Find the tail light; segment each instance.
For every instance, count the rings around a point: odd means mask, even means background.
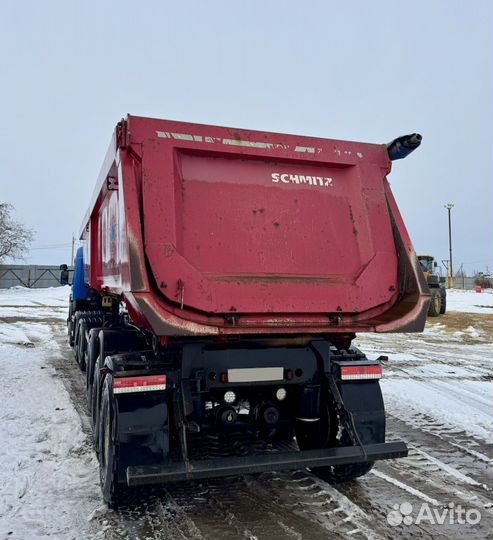
[[[340,369],[341,379],[343,381],[363,380],[380,379],[382,376],[382,366],[378,364],[372,365],[341,365]]]
[[[166,390],[166,375],[146,375],[144,376],[122,377],[116,377],[113,382],[113,390],[114,394],[122,394],[144,392]]]

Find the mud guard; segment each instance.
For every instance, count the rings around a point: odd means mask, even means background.
[[[384,404],[379,382],[375,381],[353,382],[340,383],[340,393],[346,410],[351,416],[360,442],[364,445],[381,443],[385,442],[385,435],[386,425]]]
[[[140,395],[138,396],[122,396],[114,397],[116,406],[117,428],[116,433],[119,456],[118,457],[118,481],[126,484],[127,476],[127,468],[133,466],[157,466],[166,464],[168,460],[169,448],[169,425],[168,406],[164,395]]]
[[[167,394],[161,393],[151,393],[115,395],[111,383],[111,398],[115,406],[116,430],[116,442],[118,481],[126,484],[127,476],[127,468],[134,466],[163,466],[168,462],[169,448],[169,415],[167,399]],[[135,367],[135,354],[109,356],[105,359],[104,368],[111,373],[125,371],[127,358],[131,363],[130,367]]]

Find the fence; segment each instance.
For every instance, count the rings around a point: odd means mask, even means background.
[[[459,276],[455,276],[453,280],[453,288],[459,289],[470,290],[474,290],[475,286],[474,280],[477,278],[473,277]]]
[[[454,277],[453,284],[454,288],[459,289],[470,290],[474,290],[476,286],[476,280],[478,280],[478,277],[470,277],[457,275]],[[483,288],[487,288],[493,284],[493,278],[483,278]]]
[[[60,278],[61,272],[58,266],[24,265],[0,265],[0,288],[8,288],[16,286],[22,286],[32,288],[39,288],[60,286]],[[69,282],[72,283],[73,267],[69,267]]]

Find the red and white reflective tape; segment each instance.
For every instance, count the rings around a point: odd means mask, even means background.
[[[382,376],[382,365],[363,365],[359,366],[353,365],[349,365],[347,366],[341,366],[341,380],[345,381],[356,380],[363,380],[380,379]]]
[[[113,383],[113,390],[114,394],[122,394],[155,391],[166,390],[166,375],[147,375],[145,376],[123,377],[115,377]]]

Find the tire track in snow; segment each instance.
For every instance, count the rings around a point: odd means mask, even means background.
[[[454,492],[461,489],[464,495],[477,498],[470,501],[471,505],[480,505],[484,502],[474,490],[482,490],[485,472],[491,464],[487,445],[450,426],[446,426],[422,414],[413,414],[410,424],[393,418],[389,419],[389,437],[412,440],[411,456],[407,459],[379,463],[374,472],[351,484],[332,487],[307,471],[246,476],[170,485],[163,489],[156,488],[135,494],[135,500],[117,512],[100,507],[91,518],[102,528],[96,537],[106,540],[133,539],[190,538],[200,540],[207,538],[229,539],[308,538],[413,538],[417,537],[452,538],[484,538],[484,531],[493,524],[487,515],[483,515],[485,528],[481,530],[443,526],[436,528],[418,525],[391,527],[385,519],[395,503],[409,501],[417,506],[428,500],[440,503],[459,500]],[[62,369],[65,382],[71,387],[79,414],[85,415],[85,382],[66,344],[63,325],[57,324],[61,342],[67,353],[67,365]]]

